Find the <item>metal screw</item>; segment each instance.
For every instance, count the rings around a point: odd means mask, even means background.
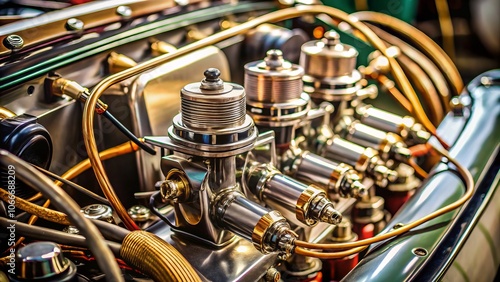
[[[140,205],[133,205],[128,211],[128,213],[134,221],[141,222],[147,221],[149,219],[150,215],[150,209],[147,208],[147,207]]]
[[[127,18],[131,17],[132,13],[132,11],[130,7],[126,6],[118,6],[116,10],[116,14],[117,14],[125,18]]]
[[[401,228],[405,226],[406,225],[402,223],[398,223],[394,225],[393,228],[393,229],[397,229]]]
[[[427,256],[428,253],[426,249],[419,247],[420,248],[416,248],[412,250],[413,253],[418,256],[422,257]]]
[[[22,48],[24,44],[24,41],[22,37],[18,35],[12,34],[14,35],[8,35],[3,41],[3,45],[7,48],[13,50],[17,50]]]
[[[75,18],[71,18],[67,20],[66,25],[66,29],[70,31],[78,31],[83,29],[84,28],[84,24],[83,21],[80,20]]]
[[[265,277],[265,281],[268,282],[277,282],[280,280],[281,276],[280,272],[275,268],[274,267],[270,267],[267,271]]]
[[[266,66],[272,69],[274,69],[281,68],[285,62],[284,60],[282,51],[277,49],[272,49],[268,51],[267,51],[265,60]]]

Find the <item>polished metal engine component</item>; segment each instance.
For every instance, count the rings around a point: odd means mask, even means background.
[[[379,186],[384,187],[388,185],[389,183],[397,180],[397,173],[384,165],[378,154],[374,149],[361,146],[336,136],[335,136],[327,142],[324,147],[319,149],[320,154],[328,158],[344,162],[354,167],[358,172],[365,172],[373,177]]]
[[[252,116],[260,131],[274,130],[276,137],[276,142],[281,154],[280,168],[302,181],[319,185],[326,191],[336,193],[343,197],[357,197],[366,193],[366,188],[362,185],[360,176],[348,165],[335,163],[297,148],[294,144],[294,134],[300,124],[307,121],[307,116],[310,112],[310,98],[302,89],[303,67],[291,63],[283,59],[283,53],[279,50],[269,50],[264,60],[249,63],[245,65],[245,84],[247,91],[247,113]],[[310,177],[310,170],[318,164],[321,168],[315,177]]]
[[[310,107],[310,97],[302,92],[302,78],[304,71],[302,67],[291,63],[283,59],[283,55],[281,51],[272,49],[267,52],[267,57],[263,60],[249,63],[245,65],[245,87],[247,90],[247,110],[261,131],[270,130],[275,130],[277,147],[286,146],[293,140],[295,127],[306,116]]]
[[[351,166],[344,163],[337,163],[306,151],[300,155],[300,157],[295,159],[291,165],[292,168],[290,174],[299,180],[309,183],[314,183],[323,187],[324,187],[327,192],[339,195],[342,197],[352,197],[357,198],[362,197],[367,193],[367,189],[362,183],[362,178],[359,172],[353,169]]]
[[[80,211],[84,214],[84,216],[90,219],[106,221],[111,223],[114,222],[113,215],[113,211],[110,206],[102,204],[94,204],[83,207]]]
[[[324,38],[320,40],[307,42],[302,47],[302,54],[300,60],[300,65],[304,67],[305,73],[303,80],[304,82],[304,91],[310,95],[313,100],[337,102],[337,105],[342,105],[342,107],[337,107],[337,113],[347,106],[342,102],[354,100],[358,92],[362,87],[360,81],[362,77],[361,73],[356,70],[356,60],[359,52],[352,46],[341,43],[339,34],[334,31],[329,31],[324,34]]]
[[[395,158],[401,161],[409,159],[411,154],[405,143],[403,141],[400,136],[390,132],[385,132],[363,124],[360,121],[348,116],[343,116],[335,128],[335,132],[339,134],[342,137],[361,146],[370,147],[378,150],[380,157],[385,161]]]
[[[332,224],[337,224],[341,221],[342,217],[341,213],[336,210],[328,198],[324,190],[312,185],[306,185],[282,174],[277,170],[270,166],[265,164],[255,164],[248,169],[247,175],[245,180],[247,186],[257,198],[273,208],[278,210],[285,214],[293,213],[293,216],[287,216],[288,219],[297,224],[301,223],[307,226],[311,226],[320,222],[324,222]]]
[[[230,242],[234,233],[252,242],[257,249],[263,253],[278,252],[285,257],[290,255],[293,241],[296,236],[291,230],[285,218],[278,213],[267,209],[244,197],[236,177],[236,155],[247,152],[252,149],[257,136],[257,131],[252,119],[246,114],[245,90],[240,85],[224,82],[220,78],[220,70],[211,67],[204,72],[205,78],[199,83],[188,84],[181,91],[181,111],[174,119],[168,137],[146,137],[147,142],[173,151],[174,155],[165,156],[162,161],[162,169],[166,177],[164,182],[160,185],[160,193],[163,200],[172,200],[176,214],[174,228],[182,233],[216,246],[221,246]],[[242,215],[247,220],[245,224],[241,224]]]
[[[356,107],[355,116],[357,118],[364,124],[385,131],[395,133],[402,137],[406,142],[410,142],[410,144],[419,144],[427,142],[431,135],[425,130],[421,124],[416,122],[414,118],[410,116],[400,116],[374,107],[368,104],[361,104]]]
[[[65,258],[59,245],[52,242],[47,242],[43,241],[29,244],[19,249],[16,255],[16,269],[17,276],[10,276],[11,281],[36,281],[41,280],[49,282],[62,281],[73,281],[77,270],[75,264],[66,258]]]

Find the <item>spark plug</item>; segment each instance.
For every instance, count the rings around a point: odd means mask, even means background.
[[[344,163],[338,163],[333,161],[311,153],[309,151],[305,151],[292,161],[290,165],[291,169],[290,173],[294,178],[307,183],[314,183],[322,187],[327,191],[345,198],[353,197],[356,198],[360,198],[366,195],[368,190],[361,182],[362,180],[359,172],[357,171],[351,166]]]
[[[355,115],[362,123],[384,131],[395,133],[402,137],[407,142],[411,144],[421,144],[426,143],[431,136],[430,133],[425,130],[421,124],[416,122],[414,118],[409,116],[401,116],[376,108],[371,105],[362,104],[357,106],[355,111]]]
[[[277,211],[271,211],[249,200],[239,192],[231,191],[219,195],[215,202],[213,211],[218,225],[252,242],[256,249],[265,254],[275,252],[279,252],[281,259],[287,259],[293,251],[294,241],[299,236],[292,231],[286,219]]]
[[[267,164],[255,164],[248,169],[247,179],[245,181],[248,188],[258,199],[273,208],[283,213],[290,220],[295,223],[301,223],[307,226],[313,226],[319,222],[323,222],[336,225],[341,221],[342,217],[341,213],[334,208],[333,204],[328,198],[324,190],[313,185],[306,185],[280,173],[279,171]]]
[[[381,160],[388,161],[393,157],[400,161],[405,161],[411,157],[411,153],[399,135],[389,132],[385,132],[364,124],[359,121],[349,116],[343,116],[334,131],[347,140],[366,147],[370,147],[378,150]]]
[[[364,147],[341,138],[338,135],[327,141],[329,142],[321,150],[321,154],[328,159],[331,159],[346,163],[354,167],[357,171],[366,173],[372,176],[379,187],[385,187],[390,183],[396,181],[398,177],[397,172],[394,171],[385,166],[378,153],[373,149]]]

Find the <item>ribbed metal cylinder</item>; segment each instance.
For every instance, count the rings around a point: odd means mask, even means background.
[[[281,50],[268,50],[267,56],[264,60],[252,62],[245,65],[245,87],[249,100],[266,103],[281,103],[288,102],[295,99],[300,99],[303,86],[302,78],[304,74],[303,68],[284,60]]]
[[[241,125],[245,122],[246,108],[245,92],[242,86],[230,83],[224,83],[219,78],[219,72],[215,69],[210,69],[205,72],[205,78],[201,83],[192,83],[185,86],[181,91],[181,107],[182,123],[187,127],[197,129],[220,129],[233,128]]]

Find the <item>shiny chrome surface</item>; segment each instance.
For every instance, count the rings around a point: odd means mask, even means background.
[[[31,279],[48,279],[64,272],[69,269],[70,265],[72,264],[69,260],[65,258],[60,247],[56,244],[52,242],[36,242],[19,249],[16,255],[17,266],[19,267],[18,278],[30,280]]]
[[[462,213],[446,214],[433,220],[414,230],[410,236],[405,236],[393,241],[380,244],[371,248],[367,257],[361,261],[357,268],[346,277],[344,281],[361,281],[365,280],[384,281],[388,279],[405,280],[434,279],[439,279],[446,271],[453,261],[454,256],[459,252],[464,239],[473,230],[473,226],[463,222],[464,216],[474,214],[465,212],[470,208],[475,209],[486,206],[487,202],[481,200],[468,202],[464,207]],[[498,155],[499,134],[492,134],[497,131],[500,125],[500,105],[498,101],[500,94],[498,86],[490,88],[483,87],[478,84],[472,84],[469,91],[473,100],[471,116],[467,118],[450,114],[444,120],[446,125],[456,119],[467,120],[460,136],[452,142],[451,154],[471,171],[478,185],[485,181],[484,176],[488,171],[489,166]],[[458,198],[463,192],[463,185],[456,175],[448,169],[447,164],[440,164],[429,181],[423,185],[392,220],[392,223],[403,223],[412,221],[426,214],[428,210],[435,210]],[[426,257],[418,257],[411,251],[418,247],[426,249],[430,254]],[[438,264],[437,269],[425,262],[435,257]],[[441,239],[457,236],[462,239],[451,243]],[[452,129],[448,127],[439,127],[439,131],[444,135]],[[441,257],[437,250],[446,250],[447,255]],[[392,263],[397,255],[398,260],[397,264]],[[451,233],[449,228],[453,228],[457,233]],[[475,196],[483,199],[484,195],[479,194]],[[393,227],[389,225],[382,233]],[[499,189],[496,187],[488,187],[485,189]],[[424,271],[434,268],[428,274]]]

